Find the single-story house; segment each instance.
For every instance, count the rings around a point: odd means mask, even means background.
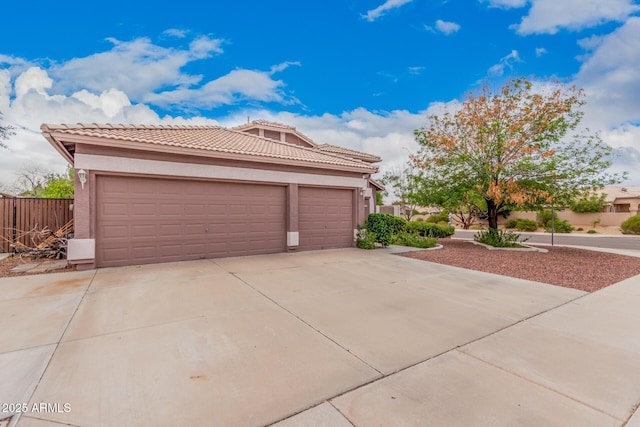
[[[633,215],[640,213],[640,187],[630,187],[608,186],[599,192],[604,195],[606,203],[605,212],[624,213],[630,213]]]
[[[329,248],[353,246],[356,228],[375,207],[375,192],[381,186],[370,178],[379,169],[373,164],[380,161],[379,157],[326,144],[319,145],[293,127],[265,121],[255,121],[232,129],[214,126],[159,126],[96,124],[58,125],[42,124],[42,134],[75,169],[74,238],[69,240],[68,259],[80,269]]]

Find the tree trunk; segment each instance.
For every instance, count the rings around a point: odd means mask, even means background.
[[[487,207],[488,224],[490,229],[498,229],[498,210],[496,205],[493,199],[485,199]]]

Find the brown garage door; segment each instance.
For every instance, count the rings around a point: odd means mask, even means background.
[[[349,247],[353,245],[353,190],[306,187],[299,187],[299,248],[304,250],[330,248]]]
[[[285,250],[286,241],[285,222],[285,187],[264,185],[108,176],[99,176],[97,180],[96,261],[99,267],[129,265],[207,258],[281,252]]]

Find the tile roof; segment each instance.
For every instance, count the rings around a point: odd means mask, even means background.
[[[69,140],[80,142],[77,137],[85,137],[99,139],[101,144],[108,145],[112,140],[118,146],[118,141],[139,144],[142,149],[174,152],[178,149],[183,149],[190,154],[227,158],[240,158],[251,161],[291,164],[329,169],[357,171],[364,173],[374,173],[376,168],[360,160],[318,150],[263,138],[240,131],[214,126],[188,126],[101,124],[62,124],[58,125],[44,124],[40,128],[47,139],[69,160],[73,155],[73,147],[64,139],[74,136]]]
[[[306,135],[298,131],[296,127],[284,124],[278,122],[274,122],[258,119],[245,124],[237,126],[230,128],[233,130],[238,130],[243,131],[253,129],[257,129],[278,130],[297,135],[298,137],[307,142],[314,147],[317,145],[313,140]]]
[[[316,148],[321,151],[328,153],[338,154],[362,160],[373,163],[380,162],[381,158],[377,156],[367,153],[338,146],[329,144],[319,144]]]
[[[617,199],[628,198],[636,198],[640,197],[640,187],[626,187],[612,186],[608,186],[601,190],[600,191],[601,194],[605,194],[605,200],[608,202],[613,202]]]

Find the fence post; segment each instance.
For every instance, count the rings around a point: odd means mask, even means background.
[[[15,246],[17,237],[17,198],[18,197],[14,196],[13,201],[13,218],[12,235],[13,251],[15,254],[16,250]]]

